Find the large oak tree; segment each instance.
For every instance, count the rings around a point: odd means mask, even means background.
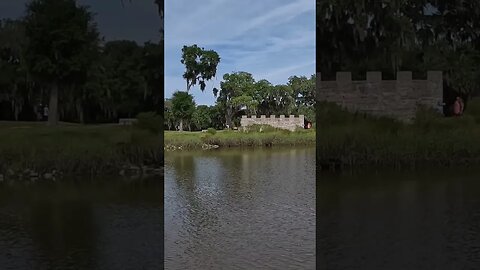
[[[58,121],[58,97],[66,87],[71,85],[69,79],[73,76],[85,73],[90,66],[94,59],[94,53],[97,49],[99,40],[99,34],[91,12],[84,6],[79,6],[75,0],[34,0],[28,4],[25,19],[25,29],[28,40],[26,48],[26,60],[29,71],[35,78],[50,87],[50,100],[49,104],[50,110],[48,121],[49,125],[56,125]]]

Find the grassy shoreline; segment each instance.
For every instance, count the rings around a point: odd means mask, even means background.
[[[286,130],[268,129],[262,132],[258,131],[243,132],[241,131],[219,131],[214,134],[203,132],[187,132],[167,131],[164,133],[165,151],[200,149],[238,147],[263,147],[288,146],[315,145],[315,130],[300,130],[291,132]]]
[[[73,175],[78,174],[82,175],[113,174],[118,175],[120,170],[125,170],[149,166],[157,169],[163,162],[162,136],[130,126],[120,126],[115,124],[95,125],[82,125],[63,123],[56,127],[47,127],[44,122],[0,122],[0,174],[7,175],[13,175],[26,174],[25,170],[29,170],[33,174],[41,175],[54,171],[61,172],[66,175]]]
[[[318,121],[323,124],[317,138],[317,157],[320,167],[330,167],[334,163],[339,166],[348,168],[373,166],[405,169],[426,166],[472,166],[480,165],[480,119],[475,112],[479,102],[472,100],[470,104],[470,113],[458,118],[451,117],[447,118],[425,109],[419,110],[413,124],[407,124],[386,118],[379,118],[346,112],[335,105],[327,103],[320,104],[317,113]]]

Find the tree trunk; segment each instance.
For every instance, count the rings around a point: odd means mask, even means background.
[[[179,131],[183,131],[183,119],[181,119],[180,122],[179,127]]]
[[[14,111],[14,117],[15,121],[18,121],[20,110],[19,105],[18,107],[17,102],[15,102]]]
[[[84,124],[84,112],[82,104],[82,103],[79,99],[76,104],[77,108],[77,112],[79,117],[79,120],[81,124]]]
[[[232,109],[227,109],[226,116],[225,114],[227,128],[230,129],[232,128],[232,120],[233,116]]]
[[[51,126],[56,126],[58,123],[58,83],[54,82],[51,89],[50,94],[49,108],[48,117],[48,125]]]

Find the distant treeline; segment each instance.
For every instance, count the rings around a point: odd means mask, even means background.
[[[163,77],[162,65],[163,61],[163,50],[159,44],[150,42],[141,45],[129,40],[104,41],[99,33],[91,12],[85,7],[80,6],[73,0],[38,0],[29,2],[26,8],[25,16],[17,20],[6,19],[0,21],[0,120],[19,120],[30,121],[38,119],[37,113],[46,105],[50,106],[50,120],[54,125],[58,120],[87,123],[114,122],[123,117],[133,117],[138,113],[144,111],[154,111],[161,113]]]
[[[264,79],[256,82],[251,73],[245,72],[225,73],[219,89],[214,88],[213,93],[216,98],[216,104],[211,106],[203,105],[196,106],[192,95],[187,92],[181,91],[175,92],[171,98],[165,99],[164,124],[165,130],[176,130],[180,129],[199,130],[210,128],[220,129],[229,128],[240,125],[240,119],[242,115],[304,115],[308,121],[315,122],[315,113],[314,109],[315,99],[315,74],[308,78],[304,76],[294,76],[290,77],[287,84],[275,85]]]

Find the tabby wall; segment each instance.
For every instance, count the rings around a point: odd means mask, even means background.
[[[277,117],[274,115],[267,117],[265,115],[248,117],[244,114],[241,119],[241,126],[244,127],[255,124],[262,125],[269,125],[277,128],[286,129],[293,131],[298,127],[303,128],[304,126],[304,115],[300,115],[297,117],[291,114],[288,118],[284,115],[280,115]]]
[[[317,73],[317,80],[316,85],[318,101],[324,101],[335,102],[348,110],[353,112],[357,111],[379,116],[388,116],[407,121],[414,119],[417,106],[421,104],[442,111],[443,95],[442,71],[427,71],[427,80],[413,80],[411,71],[402,71],[397,73],[397,80],[382,80],[382,76],[381,72],[367,72],[365,81],[352,81],[350,72],[337,72],[336,77],[336,81],[321,81],[321,73]]]

